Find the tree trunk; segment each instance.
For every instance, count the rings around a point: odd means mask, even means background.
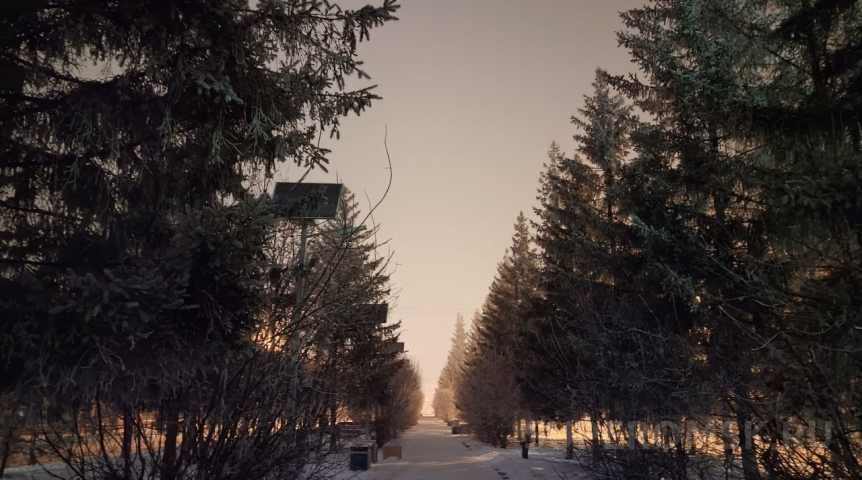
[[[333,400],[333,403],[330,407],[330,450],[334,451],[337,447],[338,440],[337,421],[337,405]]]
[[[682,452],[688,452],[688,455],[692,456],[697,453],[693,430],[693,427],[695,423],[692,419],[686,418],[682,420],[681,439]]]
[[[734,462],[734,456],[732,443],[732,439],[727,428],[723,424],[721,428],[721,436],[723,444],[725,457],[725,464],[726,476],[730,477],[729,476]]]
[[[517,440],[520,442],[522,440],[521,421],[520,416],[518,416],[516,427],[517,436]]]
[[[749,408],[747,403],[748,391],[747,386],[743,385],[739,388],[739,394],[736,399],[737,427],[739,431],[739,437],[742,454],[742,463],[745,480],[760,480],[761,476],[759,472],[757,461],[756,450],[754,444],[754,439],[748,438],[747,433],[747,427],[750,422]]]
[[[539,422],[538,418],[535,422],[535,444],[538,448],[539,444]]]
[[[123,470],[123,476],[124,480],[131,480],[131,455],[132,443],[134,424],[130,410],[128,406],[124,405],[122,413],[123,415],[123,429],[122,448]]]
[[[135,454],[141,465],[141,472],[146,472],[148,467],[146,457],[143,453],[146,448],[146,445],[142,450],[142,445],[144,438],[144,423],[142,418],[140,412],[136,412],[135,420],[142,428],[136,429],[134,442],[135,446]]]
[[[14,431],[14,427],[8,427],[8,433],[3,440],[3,449],[0,453],[0,478],[2,478],[10,455],[11,449],[11,444],[13,440]]]
[[[566,423],[566,459],[574,459],[573,436],[573,422],[570,418]]]
[[[162,473],[161,480],[175,480],[177,475],[177,442],[179,430],[179,409],[171,401],[167,401],[164,407],[165,423],[165,435],[163,455]]]
[[[600,427],[597,420],[598,416],[597,414],[590,415],[591,431],[591,451],[594,464],[598,466],[598,462],[600,455],[601,448],[600,441]]]
[[[38,459],[36,453],[36,441],[38,433],[35,428],[36,427],[31,427],[30,432],[30,440],[28,450],[28,466],[33,466],[38,464]]]

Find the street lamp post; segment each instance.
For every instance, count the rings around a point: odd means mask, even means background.
[[[298,254],[299,272],[296,279],[295,298],[295,303],[294,316],[300,311],[299,307],[303,299],[304,289],[304,276],[306,265],[306,261],[307,241],[309,236],[308,231],[308,227],[311,222],[304,219],[300,219],[301,224],[300,245]],[[355,227],[351,226],[345,228],[318,232],[317,235],[330,234],[342,234],[349,236],[366,230],[365,224]]]
[[[308,228],[316,219],[327,220],[336,218],[341,206],[343,185],[338,184],[284,183],[278,182],[275,188],[274,197],[276,201],[287,209],[287,219],[300,221],[300,245],[298,255],[298,270],[295,282],[295,303],[292,315],[292,322],[296,329],[291,354],[291,370],[292,376],[289,400],[291,421],[291,429],[295,428],[295,415],[297,411],[297,398],[299,382],[299,355],[302,345],[298,326],[301,319],[301,306],[304,299],[304,277],[306,273],[306,258],[308,234]],[[365,225],[355,226],[318,233],[343,233],[350,235],[365,230]]]
[[[290,397],[291,417],[296,413],[297,398],[299,382],[299,353],[302,347],[302,342],[298,325],[301,320],[301,305],[303,300],[304,290],[304,281],[306,266],[306,257],[308,233],[308,227],[311,222],[301,218],[301,223],[300,246],[298,254],[298,260],[299,266],[296,280],[295,297],[295,305],[293,313],[293,323],[296,327],[294,334],[294,341],[291,353],[291,361],[292,377]],[[364,225],[320,232],[317,235],[336,233],[342,233],[348,236],[366,230]],[[334,425],[330,427],[334,430]]]
[[[304,280],[306,265],[306,254],[308,234],[308,228],[309,222],[305,219],[300,219],[301,226],[300,245],[298,255],[298,272],[296,277],[295,290],[295,305],[293,313],[293,319],[295,323],[300,319],[297,315],[303,298]],[[296,334],[296,339],[299,340],[298,334]]]

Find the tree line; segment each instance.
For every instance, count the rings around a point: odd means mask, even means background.
[[[539,183],[535,223],[519,215],[512,244],[501,263],[482,309],[476,314],[463,359],[458,366],[452,402],[481,439],[503,446],[522,417],[564,423],[587,418],[592,423],[585,466],[598,478],[670,478],[819,479],[862,478],[859,385],[862,368],[862,268],[862,5],[856,1],[657,0],[623,13],[619,44],[628,51],[638,74],[617,75],[598,69],[591,93],[572,120],[577,151],[568,156],[552,143]],[[707,436],[691,432],[714,432],[719,447],[710,447]]]
[[[398,6],[393,0],[351,11],[327,1],[280,1],[212,0],[129,2],[6,2],[0,10],[0,303],[0,476],[12,456],[23,455],[32,463],[59,460],[75,478],[152,479],[221,479],[326,478],[341,467],[337,424],[351,414],[383,444],[417,421],[422,401],[418,368],[397,349],[399,323],[381,324],[367,309],[391,301],[390,257],[379,255],[375,226],[360,234],[353,229],[367,219],[350,192],[345,192],[341,217],[311,227],[306,266],[298,262],[299,227],[286,220],[286,210],[270,197],[275,170],[286,163],[303,169],[326,168],[328,151],[318,143],[322,133],[337,137],[340,117],[361,112],[379,98],[371,88],[348,89],[346,80],[366,77],[355,49],[374,29],[394,20]],[[305,286],[303,296],[295,295],[300,278]]]

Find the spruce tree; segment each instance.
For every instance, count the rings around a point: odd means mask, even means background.
[[[760,471],[795,478],[806,475],[792,458],[818,458],[837,477],[852,475],[859,465],[846,442],[832,442],[830,457],[805,446],[787,454],[771,447],[781,441],[780,424],[816,413],[849,427],[850,417],[827,413],[828,396],[818,396],[809,385],[850,385],[857,376],[845,368],[856,360],[836,353],[853,341],[845,322],[859,314],[850,299],[856,290],[855,274],[846,268],[858,238],[853,202],[844,202],[847,185],[858,184],[859,108],[849,106],[859,94],[855,84],[860,69],[859,37],[859,8],[856,2],[767,3],[752,1],[667,1],[627,12],[623,17],[628,28],[619,38],[645,73],[645,79],[615,78],[613,82],[654,118],[639,125],[634,139],[637,157],[624,172],[628,205],[639,240],[632,242],[644,265],[634,283],[642,290],[675,302],[653,310],[660,321],[676,326],[704,371],[701,399],[688,394],[687,403],[714,414],[732,412],[740,428],[753,418],[768,419],[758,441],[742,437],[742,468],[746,478],[759,478]],[[848,398],[838,389],[829,398]]]
[[[206,404],[240,416],[262,404],[249,396],[219,403],[216,385],[224,385],[229,371],[249,389],[266,370],[247,375],[249,364],[273,357],[250,342],[268,305],[266,243],[281,212],[256,188],[284,163],[325,169],[327,151],[316,146],[321,133],[338,134],[339,117],[363,111],[377,97],[368,89],[348,90],[346,79],[366,76],[356,55],[357,42],[368,38],[370,30],[392,20],[398,6],[392,1],[350,12],[326,1],[286,1],[96,2],[70,0],[58,5],[19,1],[4,5],[0,23],[0,217],[0,318],[0,348],[4,353],[0,388],[39,410],[46,404],[80,420],[91,406],[120,409],[129,427],[143,410],[158,410],[165,439],[159,455],[161,479],[176,479],[190,458],[179,452],[190,444],[178,430],[194,423],[192,411]],[[247,454],[248,478],[264,477],[300,461],[283,441],[258,450],[259,458]],[[197,466],[201,474],[217,478],[229,457],[223,451]],[[124,465],[110,476],[131,479],[129,454],[133,431],[123,432]],[[235,435],[231,448],[252,444],[247,432],[224,428],[218,435]],[[283,394],[259,388],[273,403]],[[111,461],[99,465],[113,470]]]
[[[526,368],[529,364],[528,333],[530,329],[529,320],[533,301],[539,294],[538,271],[538,256],[533,245],[529,224],[524,214],[520,213],[517,218],[511,246],[501,262],[481,312],[474,320],[475,333],[470,337],[472,343],[456,396],[456,403],[474,430],[490,443],[505,446],[513,424],[521,419],[521,414],[530,414],[522,400],[518,379],[530,373]],[[483,396],[490,398],[490,402],[482,401]]]
[[[447,361],[439,376],[432,404],[435,411],[435,416],[447,422],[458,418],[458,414],[455,401],[455,389],[460,380],[464,366],[467,344],[467,334],[463,316],[458,313],[449,352],[447,357]]]

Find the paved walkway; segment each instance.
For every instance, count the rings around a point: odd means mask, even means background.
[[[555,471],[564,466],[551,461],[546,452],[532,452],[529,460],[520,459],[519,450],[511,447],[505,450],[492,448],[465,436],[451,434],[451,428],[438,419],[424,417],[419,424],[397,441],[403,448],[403,459],[396,462],[392,459],[382,460],[366,472],[347,472],[340,479],[373,480],[520,480],[525,479],[548,480],[560,478]]]

